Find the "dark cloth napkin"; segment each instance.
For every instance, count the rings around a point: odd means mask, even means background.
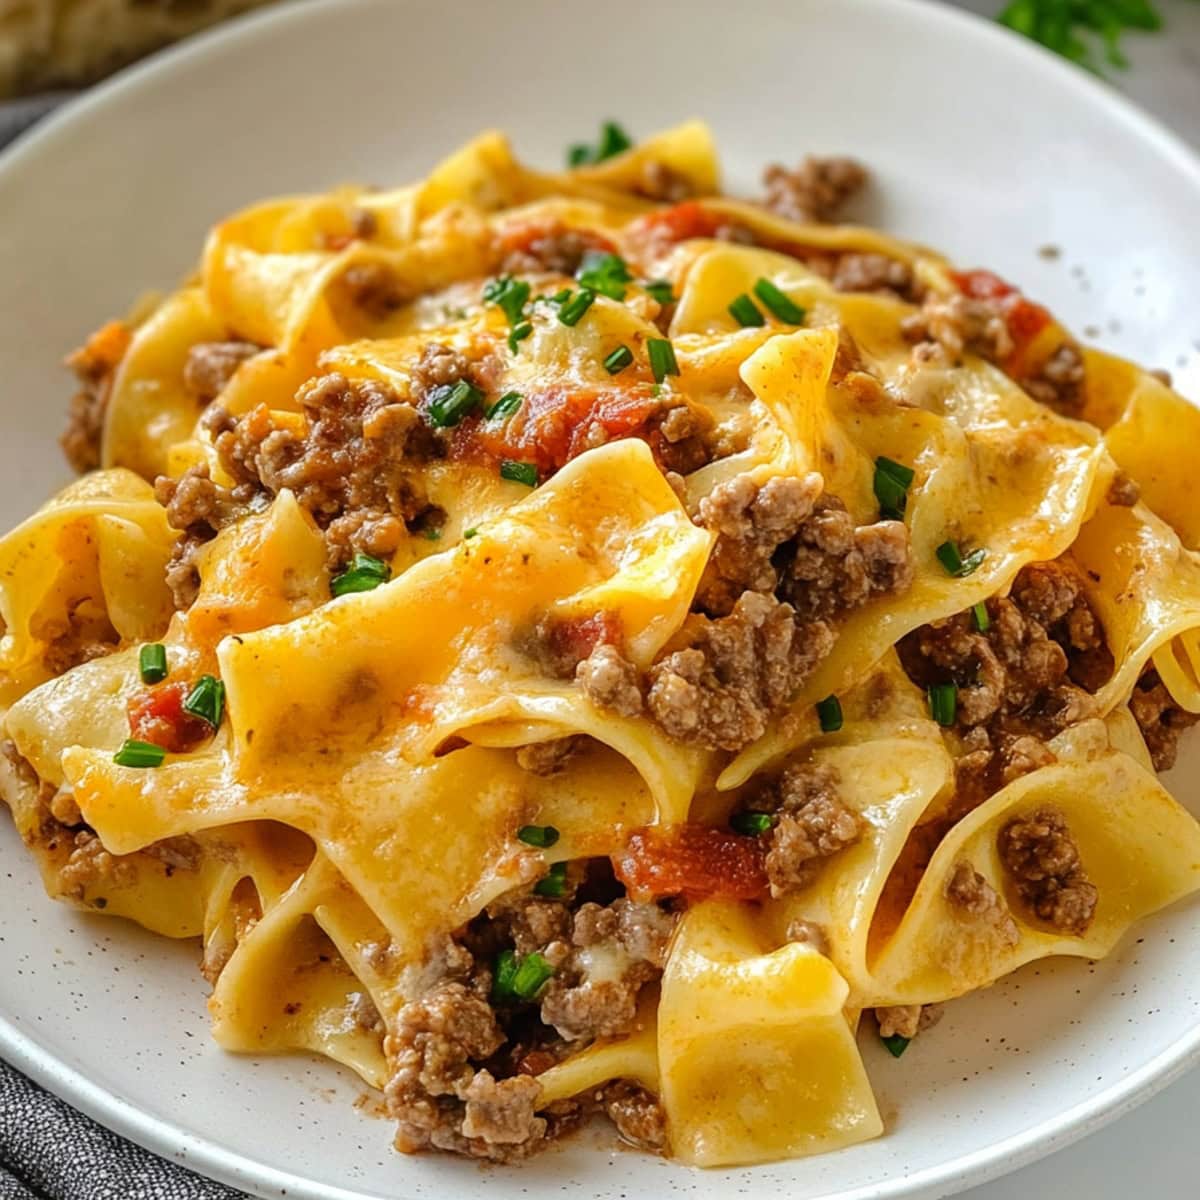
[[[196,1175],[117,1136],[37,1086],[0,1059],[0,1200],[245,1200],[244,1194]],[[46,113],[70,97],[67,93],[56,93],[0,103],[0,150]]]

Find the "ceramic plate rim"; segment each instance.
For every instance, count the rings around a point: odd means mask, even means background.
[[[41,1046],[0,1012],[0,1054],[27,1076],[111,1130],[157,1154],[225,1184],[265,1196],[287,1196],[321,1200],[389,1200],[379,1194],[321,1184],[288,1173],[202,1137],[116,1097]],[[1200,1060],[1200,1030],[1198,1026],[1135,1070],[1087,1100],[1061,1112],[1053,1121],[915,1173],[841,1192],[841,1200],[895,1200],[942,1196],[984,1183],[1032,1163],[1109,1124],[1169,1086]],[[49,115],[0,152],[0,180],[36,163],[37,156],[72,134],[73,126],[103,112],[109,104],[158,82],[181,64],[220,56],[224,49],[287,24],[304,24],[328,9],[371,5],[382,0],[293,0],[288,4],[252,11],[127,68]],[[852,0],[863,9],[908,8],[914,20],[957,26],[956,33],[975,41],[984,54],[1008,55],[1027,70],[1058,75],[1057,86],[1069,87],[1158,152],[1200,193],[1200,157],[1185,141],[1106,84],[981,17],[935,0]]]

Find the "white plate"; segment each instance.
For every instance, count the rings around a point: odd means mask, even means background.
[[[794,159],[807,150],[856,152],[878,170],[874,220],[1018,280],[1080,330],[1096,326],[1105,344],[1174,370],[1185,391],[1200,393],[1195,283],[1200,277],[1200,167],[1181,145],[1090,79],[993,27],[941,7],[902,0],[692,0],[687,8],[626,0],[583,5],[556,0],[471,6],[451,0],[333,1],[267,11],[133,71],[87,97],[0,159],[0,518],[7,527],[66,478],[54,444],[70,387],[56,360],[143,289],[172,285],[196,258],[206,226],[231,209],[266,195],[351,180],[406,181],[485,124],[510,128],[522,153],[548,163],[610,115],[641,134],[696,114],[714,124],[735,187],[749,188],[766,159]],[[209,1041],[196,951],[49,903],[4,821],[0,881],[0,1053],[72,1102],[138,1142],[260,1195],[316,1200],[442,1196],[688,1196],[720,1200],[750,1191],[806,1199],[941,1196],[1029,1161],[1115,1116],[1179,1074],[1200,1052],[1200,927],[1193,904],[1146,923],[1105,964],[1045,964],[961,1003],[899,1063],[865,1047],[889,1130],[881,1140],[819,1159],[706,1175],[579,1140],[516,1170],[485,1172],[466,1162],[394,1155],[388,1125],[354,1110],[355,1081],[316,1060],[231,1058]],[[1200,753],[1172,781],[1200,795]],[[1036,253],[1046,243],[1063,248],[1055,262]]]

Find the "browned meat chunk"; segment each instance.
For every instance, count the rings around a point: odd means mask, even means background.
[[[183,372],[183,381],[186,388],[201,401],[207,403],[216,398],[230,381],[242,363],[260,352],[260,347],[252,343],[240,341],[202,343],[192,346],[188,353]]]
[[[887,1038],[897,1036],[910,1040],[938,1023],[944,1015],[944,1004],[910,1005],[891,1007],[878,1007],[874,1011],[879,1027],[880,1037]]]
[[[823,495],[788,546],[780,553],[783,563],[778,596],[792,604],[801,620],[835,620],[877,597],[898,593],[909,586],[913,576],[907,527],[900,521],[884,521],[857,527],[840,500]]]
[[[547,1124],[533,1112],[540,1087],[530,1077],[516,1077],[497,1083],[490,1073],[477,1065],[491,1058],[502,1046],[505,1038],[488,1003],[458,981],[438,983],[423,998],[407,1003],[399,1013],[395,1031],[385,1039],[385,1048],[392,1070],[385,1092],[389,1113],[398,1123],[397,1146],[407,1152],[433,1147],[476,1157],[504,1160],[523,1156],[545,1137]]]
[[[404,283],[388,264],[376,260],[352,264],[342,274],[339,282],[349,302],[370,319],[378,321],[384,320],[401,307],[414,299],[415,294],[412,288]]]
[[[1085,377],[1085,364],[1080,349],[1074,343],[1065,342],[1047,358],[1034,375],[1022,378],[1021,382],[1027,392],[1037,400],[1066,416],[1079,416],[1084,406],[1085,400],[1083,388]]]
[[[1091,924],[1098,901],[1098,890],[1088,879],[1077,848],[1064,817],[1055,809],[1041,808],[1030,816],[1013,819],[1001,830],[998,843],[1001,859],[1016,884],[1018,894],[1037,916],[1061,932],[1082,937]]]
[[[858,840],[861,834],[860,818],[840,799],[838,772],[826,764],[807,763],[786,768],[775,782],[761,791],[750,806],[755,810],[776,812],[777,820],[769,835],[765,866],[772,894],[777,897],[805,888],[816,878],[823,860],[833,856]]]
[[[576,677],[588,698],[597,705],[625,716],[634,716],[642,711],[643,701],[638,671],[636,667],[624,657],[616,647],[608,643],[602,643],[576,667]]]
[[[1006,904],[989,882],[969,862],[961,861],[956,864],[946,885],[946,895],[951,904],[965,914],[977,919],[995,931],[1003,945],[1013,946],[1019,941],[1019,931]]]
[[[822,482],[816,473],[800,478],[776,475],[760,485],[747,473],[719,484],[699,504],[699,522],[718,535],[698,595],[700,606],[711,615],[721,616],[729,614],[745,590],[772,594],[778,584],[778,573],[771,560],[780,545],[796,536],[820,494]]]
[[[107,850],[94,832],[85,829],[74,834],[74,847],[67,861],[58,871],[58,885],[63,896],[79,901],[84,900],[85,892],[99,886],[118,887],[129,886],[136,877],[135,870],[128,858],[114,855]]]
[[[432,434],[414,406],[403,402],[384,385],[372,380],[350,379],[336,372],[309,382],[296,395],[308,423],[303,433],[274,425],[269,410],[262,405],[236,420],[214,406],[205,419],[224,469],[241,485],[264,489],[274,496],[287,487],[324,529],[332,567],[345,562],[355,550],[386,559],[394,553],[407,530],[406,521],[416,519],[428,506],[411,482],[411,462],[425,460],[436,452]]]
[[[603,1110],[613,1122],[622,1138],[637,1148],[655,1153],[665,1153],[667,1146],[666,1118],[664,1110],[657,1098],[641,1086],[630,1081],[621,1080],[612,1083],[603,1088]]]
[[[638,194],[655,201],[670,204],[676,204],[691,198],[698,193],[689,177],[658,160],[650,159],[643,164],[635,190]]]
[[[1183,733],[1200,720],[1200,714],[1189,713],[1176,704],[1153,668],[1148,668],[1139,679],[1130,699],[1130,708],[1145,740],[1156,771],[1169,770],[1176,761],[1179,740]]]
[[[669,735],[680,740],[728,750],[738,749],[763,734],[770,715],[783,709],[798,688],[833,646],[834,633],[826,621],[800,621],[791,605],[749,590],[742,595],[728,616],[714,619],[693,615],[682,631],[683,647],[671,650],[650,667],[647,701],[650,712]]]
[[[1110,505],[1125,507],[1131,507],[1138,503],[1140,496],[1140,488],[1136,481],[1122,470],[1117,470],[1114,475],[1106,494],[1106,500]]]
[[[779,164],[767,166],[763,179],[766,193],[763,203],[771,211],[784,218],[800,222],[827,222],[837,220],[844,205],[865,187],[870,176],[862,165],[849,158],[808,156],[795,168],[790,170]]]
[[[909,302],[917,302],[921,296],[921,289],[910,264],[878,253],[847,253],[836,258],[830,280],[836,290],[846,292],[859,292],[891,295]]]
[[[540,223],[532,229],[524,228],[513,231],[513,236],[501,238],[501,273],[548,273],[568,276],[575,275],[587,251],[599,248],[597,236],[589,231],[572,229],[556,219]]]
[[[81,386],[70,402],[67,426],[60,440],[63,451],[73,469],[81,473],[100,467],[102,435],[113,377],[131,339],[131,331],[122,321],[111,321],[90,337],[86,343],[67,358],[66,364],[75,374]]]
[[[822,925],[803,918],[796,918],[789,923],[786,932],[787,941],[791,942],[810,945],[819,953],[823,955],[828,955],[829,949],[828,935]]]
[[[585,735],[573,735],[566,737],[553,739],[520,747],[516,754],[517,763],[523,769],[538,776],[548,776],[556,774],[563,770],[571,759],[591,740]]]
[[[958,686],[956,721],[964,736],[963,753],[957,764],[959,814],[970,809],[1004,784],[1054,759],[1044,743],[1066,728],[1095,714],[1091,694],[1109,679],[1114,665],[1102,628],[1083,591],[1078,573],[1059,561],[1029,565],[1018,574],[1009,597],[987,601],[988,629],[981,634],[971,614],[961,614],[916,630],[899,643],[901,660],[910,677],[921,686],[950,682]]]
[[[208,466],[203,464],[188,469],[178,480],[161,475],[155,482],[155,497],[166,510],[168,524],[183,534],[176,542],[167,566],[166,578],[178,609],[183,610],[191,606],[198,592],[200,581],[196,560],[198,550],[215,536],[218,531],[246,513],[255,493],[253,486],[244,485],[231,489],[215,483],[210,477]]]

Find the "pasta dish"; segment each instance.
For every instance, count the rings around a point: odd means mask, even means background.
[[[318,1052],[383,1092],[400,1148],[517,1161],[593,1116],[607,1116],[627,1142],[696,1166],[744,1164],[829,1151],[884,1132],[867,1071],[888,1070],[950,1002],[1045,956],[1103,957],[1137,921],[1200,885],[1200,826],[1157,779],[1200,710],[1200,516],[1182,443],[1200,444],[1200,414],[1159,374],[1082,345],[1044,308],[988,270],[960,270],[932,252],[836,219],[867,179],[851,159],[769,167],[762,202],[723,196],[709,131],[695,122],[635,145],[611,123],[558,174],[522,166],[500,134],[484,134],[409,188],[337,190],[258,204],[217,225],[183,286],[102,327],[68,360],[80,380],[63,446],[81,476],[0,541],[0,789],[51,896],[200,944],[216,1042],[232,1052]]]

